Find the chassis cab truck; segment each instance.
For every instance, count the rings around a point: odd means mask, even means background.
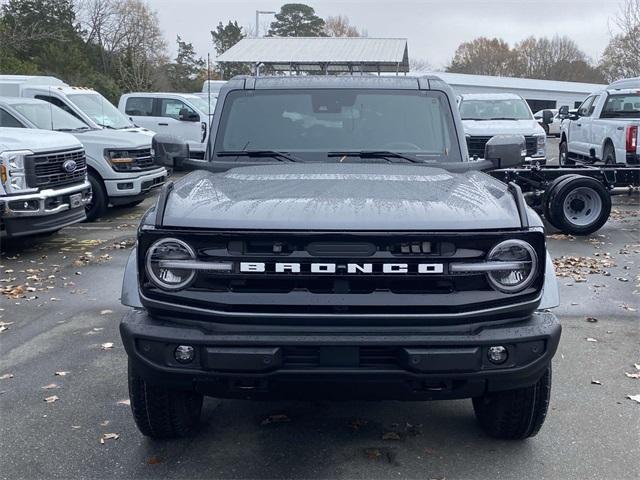
[[[93,220],[103,215],[109,205],[133,206],[139,203],[154,189],[160,186],[167,180],[167,169],[154,165],[151,153],[151,140],[154,132],[137,127],[105,98],[93,89],[69,86],[55,77],[37,76],[18,76],[0,75],[0,97],[21,97],[25,99],[35,99],[48,102],[63,110],[70,116],[75,117],[75,124],[72,128],[72,133],[78,137],[84,146],[86,153],[88,179],[92,186],[93,196],[87,207],[87,219]],[[47,129],[57,129],[54,120],[36,126]]]
[[[84,149],[76,138],[66,133],[18,128],[0,128],[0,237],[11,237],[54,232],[66,226],[85,220],[85,205],[89,203],[91,198],[91,188],[86,175],[87,169]]]

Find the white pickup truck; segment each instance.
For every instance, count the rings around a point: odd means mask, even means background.
[[[78,140],[70,134],[43,130],[16,128],[0,128],[0,237],[13,237],[54,232],[68,225],[86,220],[85,205],[91,201],[91,188],[87,178],[87,163],[84,149]]]
[[[560,114],[564,119],[562,123],[559,153],[560,164],[569,166],[577,163],[592,163],[601,162],[607,165],[624,164],[636,165],[640,163],[640,144],[639,140],[640,120],[640,79],[635,82],[625,83],[623,88],[610,88],[592,94],[583,102],[576,112],[570,113],[567,107],[561,107]]]
[[[541,164],[546,164],[546,132],[538,123],[525,100],[517,94],[505,93],[492,93],[488,94],[463,94],[458,97],[458,104],[467,141],[467,145],[470,157],[484,158],[485,144],[495,135],[509,134],[524,135],[526,144],[526,161]],[[551,111],[543,111],[541,121],[549,125],[553,120]]]

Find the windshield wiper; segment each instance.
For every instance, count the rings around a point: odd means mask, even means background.
[[[279,161],[298,162],[303,162],[305,161],[286,152],[270,150],[240,150],[238,151],[221,151],[216,153],[217,156],[225,157],[228,156],[242,156],[262,158],[266,158],[270,157],[275,159]]]
[[[412,163],[426,163],[421,160],[411,156],[397,152],[380,150],[364,150],[360,151],[342,151],[328,152],[328,157],[341,157],[356,156],[362,158],[375,158],[384,159],[392,163],[388,158],[400,158]]]
[[[89,127],[86,127],[82,126],[84,127],[72,128],[65,128],[55,129],[55,131],[64,132],[75,132],[80,131],[89,130]]]
[[[102,127],[107,129],[111,129],[115,130],[115,128],[111,126],[103,124],[98,123],[96,124]]]
[[[493,118],[490,118],[485,120],[514,120],[512,121],[521,120],[520,119],[511,117],[497,117]],[[522,119],[523,120],[527,120],[526,119]]]

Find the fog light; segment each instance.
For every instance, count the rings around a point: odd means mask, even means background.
[[[502,346],[491,346],[488,350],[488,357],[489,361],[495,364],[503,364],[508,358],[508,352],[506,348]]]
[[[179,345],[174,352],[174,356],[176,360],[180,363],[189,363],[194,360],[195,352],[193,346]]]

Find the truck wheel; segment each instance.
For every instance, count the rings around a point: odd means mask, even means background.
[[[588,235],[598,230],[605,224],[609,217],[611,209],[611,198],[607,190],[602,183],[593,178],[578,175],[573,176],[558,184],[550,193],[548,199],[549,222],[563,232],[574,235]]]
[[[88,177],[92,191],[92,199],[86,206],[87,221],[93,221],[102,216],[106,213],[108,205],[108,198],[103,183],[93,172],[89,172]]]
[[[545,220],[556,229],[560,230],[559,226],[555,224],[551,214],[551,195],[556,189],[559,185],[570,178],[577,177],[580,175],[574,174],[567,174],[559,177],[553,180],[550,185],[545,188],[545,193],[542,202],[542,209]]]
[[[608,144],[604,147],[603,154],[603,161],[605,165],[615,165],[616,163],[616,156],[614,147],[610,143],[606,143]]]
[[[201,412],[203,400],[203,395],[193,392],[174,390],[158,386],[150,385],[137,374],[129,361],[128,368],[128,377],[130,404],[135,422],[138,428],[143,435],[158,439],[165,439],[183,437],[192,432],[198,423]]]
[[[562,166],[573,166],[575,165],[575,161],[568,158],[568,146],[566,140],[560,143],[559,148],[559,164]]]
[[[473,398],[473,405],[477,420],[484,431],[494,438],[515,440],[528,438],[536,435],[544,422],[548,408],[551,388],[551,367],[549,367],[538,381],[532,386],[518,389],[488,393],[481,397]]]

